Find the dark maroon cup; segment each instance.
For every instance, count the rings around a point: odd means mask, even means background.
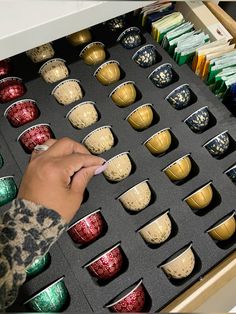
[[[100,210],[96,210],[98,211],[93,212],[74,223],[67,231],[72,240],[77,244],[84,245],[90,244],[99,238],[103,233],[106,226],[106,224]]]
[[[3,59],[5,60],[1,60],[0,63],[0,77],[4,77],[8,75],[9,75],[11,68],[11,66],[10,59]]]
[[[21,97],[25,94],[26,90],[26,88],[21,79],[17,77],[7,77],[1,80],[0,81],[0,103],[5,103],[13,100],[17,98]]]
[[[27,153],[32,153],[33,149],[34,151],[35,146],[44,144],[47,140],[54,138],[54,135],[49,125],[47,124],[40,124],[32,126],[24,131],[18,136],[17,141],[19,141],[23,148]]]
[[[107,251],[85,266],[88,270],[90,274],[94,277],[103,281],[111,280],[113,278],[119,273],[122,268],[124,260],[123,258],[123,254],[119,243],[116,246]]]
[[[134,285],[128,289],[123,293],[120,295],[116,297],[114,302],[106,306],[110,311],[115,312],[127,312],[125,313],[134,312],[139,313],[140,311],[141,313],[144,308],[146,299],[146,295],[144,287],[142,283],[142,280],[140,280],[139,283]]]
[[[39,110],[37,106],[35,101],[31,99],[24,99],[16,102],[9,106],[5,111],[4,115],[8,120],[10,124],[14,127],[19,127],[25,124],[35,120],[39,117]]]

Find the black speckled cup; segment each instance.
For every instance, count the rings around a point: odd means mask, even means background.
[[[221,133],[213,138],[203,145],[213,157],[218,158],[216,157],[220,157],[224,155],[228,149],[230,144],[230,140],[229,138],[228,131],[225,131]]]
[[[194,112],[185,119],[184,121],[188,126],[194,133],[200,133],[204,131],[208,126],[210,120],[210,116],[207,105],[204,107],[203,107]]]

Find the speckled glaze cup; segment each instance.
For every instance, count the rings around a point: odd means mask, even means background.
[[[148,180],[145,180],[134,186],[124,193],[118,198],[119,200],[126,209],[131,211],[134,212],[138,212],[146,208],[149,204],[151,200],[151,193],[152,195],[150,188],[148,184]]]
[[[41,291],[30,299],[24,303],[31,311],[36,312],[59,312],[63,311],[66,306],[69,299],[69,293],[66,287],[64,282],[64,278],[62,277]]]
[[[172,91],[166,98],[166,99],[175,109],[179,110],[183,109],[189,105],[191,100],[191,93],[188,84],[183,84]]]
[[[82,90],[80,86],[80,81],[79,81],[75,79],[68,79],[64,81],[63,81],[56,86],[52,91],[51,94],[54,96],[58,103],[64,105],[68,105],[76,101],[80,100],[83,96]]]
[[[14,199],[16,197],[17,193],[17,187],[13,176],[6,176],[0,178],[0,206],[2,206],[8,203]]]
[[[51,258],[50,253],[46,253],[45,255],[35,259],[31,265],[26,268],[27,279],[28,278],[32,278],[36,276],[48,268],[51,262]]]
[[[10,59],[3,59],[5,60],[1,60],[0,63],[0,78],[3,77],[8,76],[11,70],[11,64]]]
[[[236,163],[235,165],[231,167],[231,168],[224,172],[236,186]]]
[[[55,59],[52,59],[43,64],[39,70],[39,74],[41,75],[45,82],[49,83],[53,83],[68,77],[69,73],[67,66],[65,65],[66,61],[62,59],[58,58],[53,58]]]
[[[136,130],[143,130],[147,128],[152,124],[153,118],[153,112],[152,105],[148,103],[141,106],[132,111],[127,117],[126,119],[132,127]]]
[[[35,48],[31,49],[27,51],[26,52],[27,56],[35,63],[37,63],[45,61],[53,57],[55,53],[53,48],[51,44],[49,43],[42,45]]]
[[[111,131],[111,126],[103,126],[98,128],[91,132],[83,139],[82,144],[84,144],[91,153],[96,154],[96,155],[101,154],[110,149],[114,146],[114,137]]]
[[[159,131],[153,135],[144,142],[144,144],[147,148],[152,154],[157,155],[165,153],[169,148],[171,144],[172,140],[170,130],[169,128],[166,128]]]
[[[94,75],[99,82],[104,85],[108,85],[112,84],[116,82],[120,79],[121,72],[120,71],[119,62],[118,62],[114,60],[109,60],[101,65],[95,72]]]
[[[118,86],[111,92],[109,96],[118,107],[126,107],[134,103],[136,99],[137,94],[135,86],[135,83],[132,81],[128,81],[123,83]]]
[[[86,44],[92,41],[92,35],[89,29],[85,29],[80,31],[79,31],[69,35],[66,37],[69,43],[74,46],[78,46]]]
[[[21,78],[15,77],[7,77],[1,80],[0,81],[0,103],[5,103],[16,99],[23,96],[25,94],[26,90],[26,88]]]
[[[215,240],[220,241],[224,241],[229,239],[230,238],[234,235],[236,229],[235,212],[226,218],[222,221],[222,220],[213,226],[211,229],[207,230],[207,233]]]
[[[125,19],[125,15],[121,15],[123,16],[119,16],[107,21],[106,24],[109,29],[113,32],[120,30],[125,27],[126,22]]]
[[[101,63],[105,60],[106,56],[105,48],[103,43],[99,42],[93,42],[89,44],[81,51],[80,56],[86,64],[91,65],[93,65]]]
[[[203,107],[194,112],[185,119],[184,121],[191,130],[195,133],[200,133],[204,131],[208,126],[210,119],[209,111],[207,106],[206,106],[204,107]]]
[[[188,154],[184,156],[175,161],[162,170],[168,177],[171,181],[178,181],[187,178],[191,171],[192,166],[191,163],[190,155]]]
[[[172,226],[171,221],[168,215],[169,211],[166,212],[143,227],[138,231],[142,237],[147,243],[152,244],[159,244],[167,240],[169,237],[171,233]]]
[[[209,183],[198,190],[186,198],[184,199],[189,206],[193,209],[203,209],[208,206],[211,202],[213,197],[213,192],[211,184],[211,182]]]
[[[182,279],[188,277],[192,272],[194,268],[195,264],[195,258],[194,254],[192,250],[192,243],[191,245],[176,257],[175,258],[160,266],[164,271],[168,277],[170,277],[174,279]]]
[[[156,68],[148,77],[156,87],[161,88],[163,88],[171,84],[173,80],[173,74],[172,65],[168,63],[165,63]]]
[[[229,147],[230,143],[229,134],[228,136],[228,131],[225,131],[221,133],[213,138],[203,145],[212,156],[216,158],[223,156],[227,151]]]
[[[159,61],[161,60],[161,56],[158,53],[154,45],[150,44],[149,44],[142,47],[137,51],[135,53],[132,58],[139,66],[143,68],[147,68],[153,65]]]
[[[124,152],[115,156],[107,161],[107,167],[105,171],[103,173],[104,175],[109,181],[118,182],[125,179],[126,178],[130,175],[132,169],[132,165],[129,157],[129,153],[128,152]]]
[[[120,42],[123,47],[127,49],[132,49],[141,45],[142,41],[141,32],[139,28],[135,27],[130,27],[122,32],[119,37],[118,36],[117,42]]]
[[[4,161],[2,155],[0,153],[0,169],[3,167],[4,163]]]
[[[91,101],[86,101],[79,104],[74,107],[67,113],[66,118],[71,122],[72,126],[78,129],[82,129],[87,127],[97,122],[98,120],[98,113],[95,107],[95,103]]]

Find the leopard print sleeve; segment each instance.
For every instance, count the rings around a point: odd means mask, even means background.
[[[37,257],[42,256],[48,251],[50,247],[58,238],[65,229],[66,227],[66,223],[58,213],[53,210],[45,208],[41,205],[37,205],[29,201],[16,199],[12,203],[10,209],[6,211],[0,223],[0,312],[4,310],[13,303],[17,296],[18,288],[22,285],[26,278],[25,270]]]

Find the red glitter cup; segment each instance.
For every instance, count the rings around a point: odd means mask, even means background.
[[[32,150],[33,152],[35,146],[44,144],[48,139],[54,138],[54,135],[49,125],[47,124],[39,124],[33,126],[29,128],[24,131],[18,136],[17,141],[19,141],[24,149],[27,153],[32,153]]]
[[[138,284],[135,284],[120,295],[117,297],[113,303],[106,306],[107,308],[113,312],[126,312],[126,313],[130,312],[134,312],[138,313],[142,311],[145,305],[146,297],[145,290],[141,279]]]
[[[10,72],[11,68],[10,59],[3,59],[5,60],[1,60],[0,63],[0,77],[2,77],[7,76]]]
[[[17,77],[7,77],[1,80],[0,81],[0,103],[5,103],[11,101],[24,95],[26,91],[26,88],[23,83],[21,79]]]
[[[9,106],[5,111],[4,115],[8,120],[13,127],[19,127],[25,124],[35,120],[39,117],[39,111],[35,101],[31,99],[24,99],[16,102]]]
[[[93,212],[74,223],[67,231],[72,240],[77,244],[85,245],[89,244],[93,242],[101,236],[105,228],[105,222],[100,210],[96,210],[98,211]]]
[[[117,244],[117,245],[101,255],[91,262],[84,266],[87,268],[91,275],[103,281],[106,281],[111,279],[115,277],[120,271],[123,265],[123,255],[121,249],[120,244]]]

